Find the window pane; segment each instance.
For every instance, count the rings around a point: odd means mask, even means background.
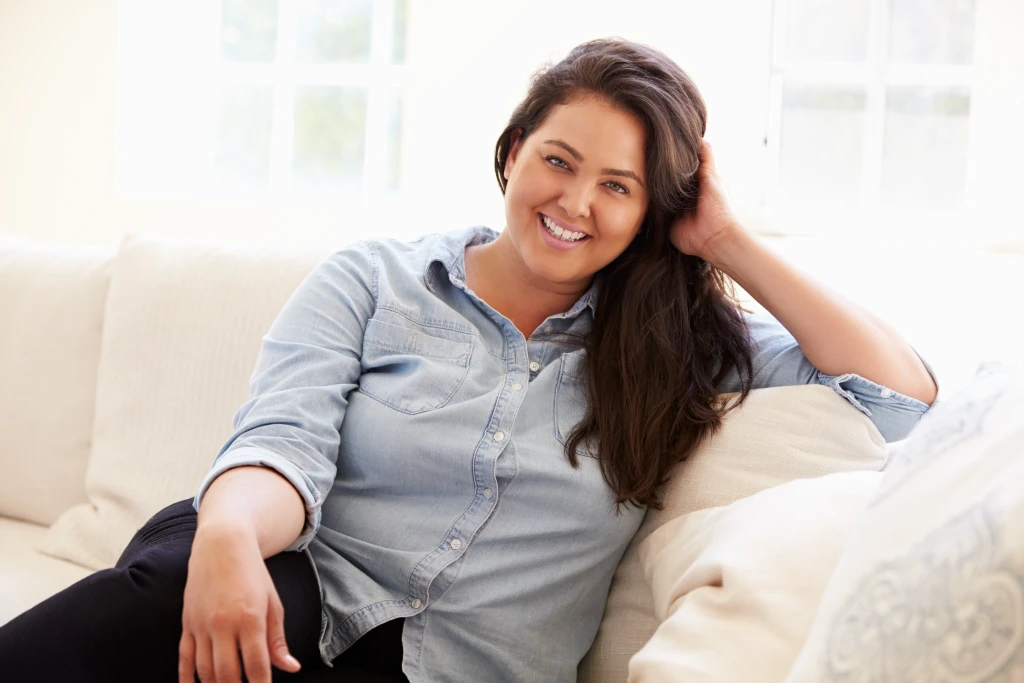
[[[911,88],[902,87],[888,89],[881,194],[883,205],[896,207],[949,208],[957,207],[963,202],[967,162],[968,119],[970,106],[970,92],[963,89]]]
[[[297,57],[300,62],[310,63],[369,62],[372,18],[372,0],[299,0],[297,4]]]
[[[296,91],[293,183],[294,187],[358,190],[361,186],[364,156],[367,98],[366,90],[361,88],[323,87],[302,87]]]
[[[221,57],[223,61],[240,62],[270,62],[275,59],[277,34],[277,0],[221,0]]]
[[[225,184],[255,187],[267,186],[269,178],[273,91],[270,85],[235,84],[222,87],[218,112],[215,163],[218,179]]]
[[[385,189],[398,192],[401,151],[401,133],[404,114],[403,108],[404,100],[401,90],[396,89],[391,91],[389,99],[389,111],[387,137],[387,159],[385,171]]]
[[[396,64],[402,64],[405,60],[406,35],[408,4],[407,0],[395,0],[394,13],[394,29],[392,51],[392,62]]]
[[[786,5],[785,58],[787,62],[810,63],[837,61],[863,62],[866,58],[869,16],[868,11],[869,3],[863,0],[790,0]]]
[[[780,150],[779,189],[785,199],[799,202],[852,204],[858,201],[860,193],[864,121],[866,97],[864,91],[797,87],[788,87],[784,89]]]
[[[891,0],[890,60],[898,62],[925,63],[967,64],[973,63],[975,14],[975,0]]]

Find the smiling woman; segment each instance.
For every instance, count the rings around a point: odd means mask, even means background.
[[[698,170],[707,117],[705,104],[692,80],[671,59],[646,46],[618,41],[594,41],[575,48],[566,59],[537,76],[528,94],[512,115],[496,146],[495,171],[505,199],[507,228],[494,242],[466,249],[469,284],[528,336],[547,316],[566,310],[593,285],[598,299],[594,330],[585,341],[590,385],[585,413],[565,449],[574,465],[577,446],[600,435],[602,470],[619,503],[658,504],[653,493],[670,467],[681,460],[718,425],[722,416],[712,400],[731,371],[744,392],[751,386],[751,348],[742,313],[722,273],[698,257],[682,253],[671,242],[672,221],[695,213],[699,191]]]

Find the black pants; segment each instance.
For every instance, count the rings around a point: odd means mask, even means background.
[[[0,627],[0,679],[6,683],[90,682],[135,681],[150,683],[177,683],[177,665],[187,568],[198,517],[189,498],[161,510],[139,530],[124,551],[114,568],[95,572]],[[273,668],[273,681],[358,683],[408,681],[401,671],[403,619],[396,619],[370,631],[334,660],[332,669],[321,661],[318,646],[321,604],[315,575],[303,553],[284,552],[267,559],[266,564],[284,608],[286,638],[290,651],[303,666],[295,675]]]

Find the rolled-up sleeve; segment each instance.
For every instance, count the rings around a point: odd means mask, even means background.
[[[374,311],[373,260],[369,245],[361,243],[338,252],[316,266],[293,293],[262,340],[257,362],[250,380],[248,399],[233,417],[233,433],[221,449],[192,502],[197,512],[208,488],[217,476],[234,467],[257,465],[274,469],[294,485],[304,501],[306,518],[300,537],[286,550],[302,550],[309,544],[320,525],[322,503],[334,483],[340,438],[339,431],[346,412],[349,393],[359,385],[362,341],[366,323]]]
[[[929,404],[899,393],[856,374],[850,373],[835,376],[822,373],[809,361],[795,339],[782,324],[768,314],[759,313],[746,315],[753,347],[753,388],[807,384],[819,384],[830,387],[871,420],[888,443],[905,438],[929,408]],[[722,393],[740,391],[739,375],[734,368],[719,387]],[[938,387],[934,371],[922,357],[922,362]]]

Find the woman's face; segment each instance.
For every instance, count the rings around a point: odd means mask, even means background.
[[[623,252],[638,233],[648,205],[644,159],[645,131],[639,119],[602,99],[590,97],[554,107],[544,122],[524,141],[514,140],[504,169],[507,230],[519,256],[532,273],[549,282],[566,284],[586,281]]]

